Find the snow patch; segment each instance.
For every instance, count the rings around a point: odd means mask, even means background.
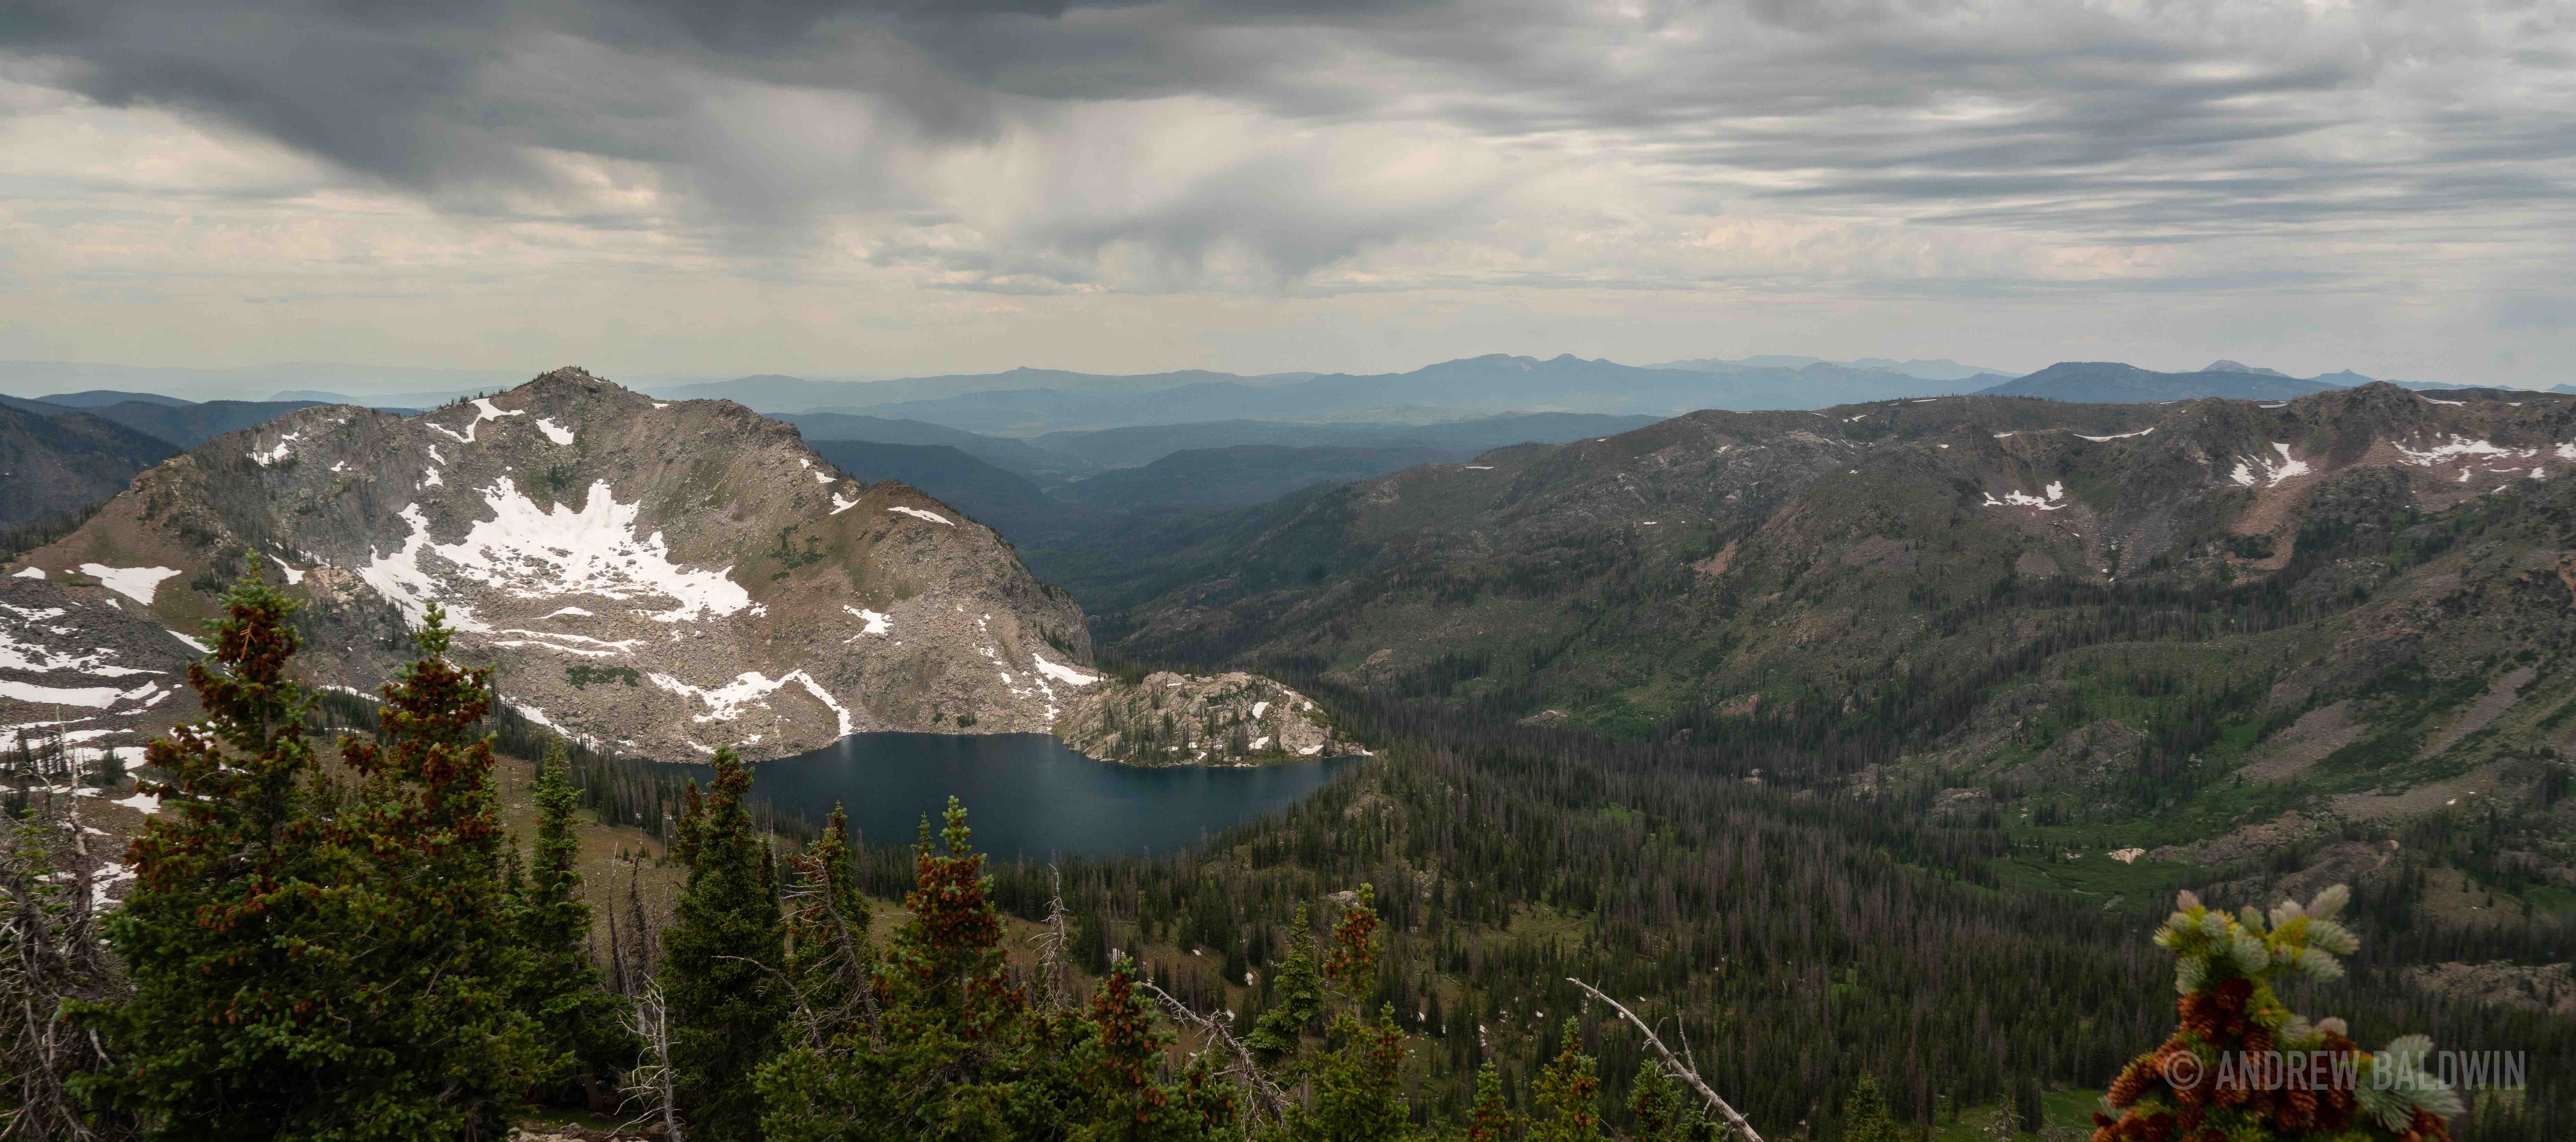
[[[812,696],[835,712],[841,737],[852,733],[852,718],[848,709],[834,699],[805,671],[799,669],[773,681],[758,671],[743,672],[729,685],[710,689],[691,686],[667,674],[655,673],[648,676],[649,680],[662,689],[695,699],[708,705],[710,714],[692,716],[692,721],[701,724],[716,721],[733,721],[746,705],[764,698],[791,683],[798,683]]]
[[[165,627],[165,632],[184,644],[195,650],[201,655],[206,655],[214,653],[208,645],[197,639],[175,631],[168,631]]]
[[[29,566],[15,573],[12,577],[43,579],[47,577],[45,571],[39,567]]]
[[[2133,432],[2096,436],[2081,434],[2076,434],[2079,438],[2096,442],[2103,442],[2145,436],[2156,430],[2153,426]]]
[[[2461,406],[2467,403],[2463,401],[2443,400],[2419,394],[2420,399],[2432,404],[2451,406]]]
[[[1084,686],[1101,681],[1101,676],[1088,674],[1069,666],[1051,662],[1042,655],[1032,654],[1032,660],[1039,672],[1044,676],[1076,686]]]
[[[543,434],[557,446],[571,445],[576,438],[574,431],[555,424],[548,418],[537,418],[534,422]]]
[[[156,566],[148,568],[114,568],[95,563],[85,563],[79,566],[79,572],[99,579],[104,587],[147,605],[153,603],[159,581],[182,574],[179,570]]]
[[[572,615],[586,617],[592,617],[593,613],[580,607],[567,606],[543,616],[540,619],[549,619],[565,615]]]
[[[18,681],[0,680],[0,697],[36,704],[55,704],[105,710],[119,701],[149,698],[160,689],[158,683],[149,683],[130,691],[120,691],[112,687],[46,687]]]
[[[1270,704],[1266,699],[1255,703],[1251,712],[1251,716],[1256,719],[1261,718]]]
[[[854,498],[845,500],[839,493],[835,492],[831,497],[834,509],[828,514],[836,515],[858,505],[858,500]]]
[[[372,552],[360,577],[401,606],[416,623],[441,589],[421,559],[431,554],[453,566],[453,572],[528,600],[574,594],[620,599],[668,599],[674,607],[647,615],[658,622],[678,622],[734,614],[751,606],[747,592],[729,578],[730,569],[691,572],[672,562],[661,531],[640,537],[635,530],[642,503],[619,504],[606,480],[593,482],[579,511],[558,503],[542,510],[503,476],[482,494],[494,517],[474,524],[462,541],[448,546],[432,542],[417,503],[400,513],[413,527],[402,548],[389,556]],[[458,631],[489,632],[461,606],[451,608]]]
[[[289,454],[289,444],[300,438],[298,433],[285,433],[272,448],[264,451],[255,450],[246,454],[264,469],[286,458]]]
[[[1493,470],[1494,466],[1488,465],[1466,465],[1464,470]]]
[[[864,635],[887,635],[890,631],[890,615],[865,608],[858,608],[844,605],[845,612],[861,619],[865,625],[860,634]]]
[[[433,423],[427,423],[428,427],[443,434],[460,443],[473,443],[480,423],[508,416],[525,416],[524,410],[500,410],[487,398],[476,398],[471,403],[478,411],[477,417],[466,424],[462,434]]]
[[[810,473],[817,483],[828,485],[834,482],[834,478],[830,475],[826,473],[817,471],[817,472]]]
[[[304,577],[305,572],[290,565],[274,554],[270,558],[279,566],[287,584],[291,586],[299,584]]]
[[[943,525],[954,526],[950,521],[937,513],[905,506],[895,506],[888,509],[892,513],[900,513]]]
[[[2000,500],[1991,493],[1987,493],[1983,506],[2016,506],[2033,507],[2042,510],[2060,510],[2070,505],[2059,502],[2063,498],[2064,488],[2062,482],[2052,482],[2044,488],[2045,495],[2035,496],[2017,491],[2008,491]]]
[[[423,478],[416,487],[423,488],[443,485],[443,479],[439,469],[432,467],[424,470]]]
[[[2428,467],[2454,456],[2488,456],[2497,457],[2528,456],[2536,453],[2536,449],[2517,450],[2503,447],[2484,439],[2472,440],[2453,433],[2448,441],[2428,449],[2418,450],[2395,445],[2415,465]],[[2568,446],[2562,446],[2562,455],[2566,452]]]

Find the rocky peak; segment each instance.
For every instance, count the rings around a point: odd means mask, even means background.
[[[503,699],[533,718],[620,750],[680,761],[732,743],[755,759],[802,751],[855,731],[1045,732],[1092,674],[1085,622],[1069,596],[1035,582],[1001,538],[952,508],[901,484],[851,481],[806,447],[794,429],[726,401],[659,402],[576,368],[564,368],[508,391],[404,418],[351,406],[314,407],[212,442],[146,473],[78,533],[12,563],[5,573],[38,573],[75,604],[56,640],[87,645],[80,613],[105,608],[192,635],[249,552],[305,599],[306,666],[316,679],[370,693],[408,658],[406,631],[434,602],[447,608],[461,657],[495,664]]]

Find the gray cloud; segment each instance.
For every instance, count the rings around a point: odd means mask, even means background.
[[[2226,288],[2342,289],[2445,273],[2473,292],[2567,246],[2576,173],[2576,25],[2513,1],[1758,0],[1591,5],[1568,0],[1132,0],[751,0],[480,0],[430,5],[371,0],[25,0],[0,11],[0,53],[39,65],[43,82],[110,107],[166,108],[318,158],[357,182],[414,196],[457,218],[653,233],[776,278],[869,266],[942,290],[1031,297],[1102,291],[1306,294],[1456,287],[1831,290],[1988,296]],[[2484,309],[2517,328],[2560,328],[2515,302]],[[2520,248],[2475,252],[2508,229]]]

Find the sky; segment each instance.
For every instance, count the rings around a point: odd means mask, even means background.
[[[533,372],[568,363],[623,374],[894,376],[1013,368],[1382,372],[1491,352],[1651,361],[1760,353],[1953,359],[2019,371],[2074,359],[2188,370],[2223,357],[2304,376],[2344,368],[2386,378],[2540,386],[2576,382],[2576,8],[2558,0],[1749,0],[1716,3],[1387,0],[1083,4],[1030,0],[451,0],[18,0],[0,7],[0,358],[219,368],[289,360]]]

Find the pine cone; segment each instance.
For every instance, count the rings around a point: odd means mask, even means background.
[[[2156,1056],[2139,1056],[2125,1066],[2109,1088],[2107,1094],[2109,1103],[2116,1107],[2125,1107],[2133,1103],[2145,1091]]]

